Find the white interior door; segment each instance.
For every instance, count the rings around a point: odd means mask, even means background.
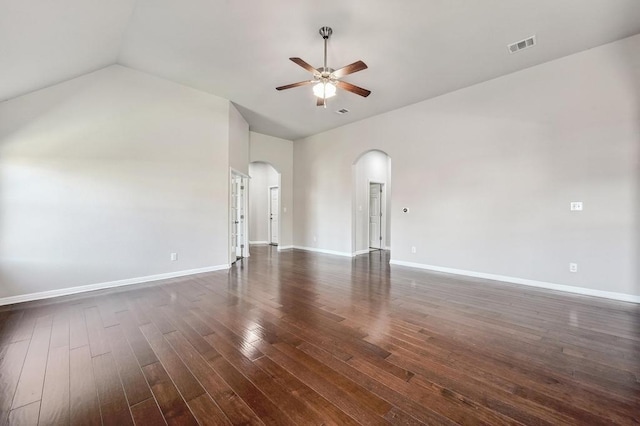
[[[279,231],[278,233],[279,225],[279,187],[269,187],[269,226],[270,244],[277,245],[279,241]]]
[[[371,248],[382,249],[382,185],[378,183],[370,183],[369,198],[369,247]]]
[[[237,235],[238,231],[237,212],[237,196],[239,188],[236,177],[232,175],[231,179],[230,210],[230,227],[231,231],[230,235],[231,239],[230,246],[230,260],[233,261],[236,259]]]
[[[231,251],[230,253],[232,262],[245,256],[244,252],[246,247],[245,236],[245,208],[246,180],[242,175],[232,173],[231,180],[231,201],[230,205]]]

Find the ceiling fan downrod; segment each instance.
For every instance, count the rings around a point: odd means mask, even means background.
[[[325,26],[324,26],[319,29],[319,34],[323,37],[324,41],[324,61],[323,72],[327,72],[328,71],[327,62],[327,42],[333,31],[331,27]]]

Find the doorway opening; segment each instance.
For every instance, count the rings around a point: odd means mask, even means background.
[[[271,164],[266,162],[257,161],[249,163],[249,175],[251,179],[251,189],[249,193],[249,244],[254,245],[270,245],[279,246],[281,238],[281,212],[282,208],[281,195],[281,175]]]
[[[380,250],[385,248],[385,238],[386,234],[385,229],[385,216],[384,214],[386,210],[385,205],[384,189],[385,185],[384,183],[379,183],[369,182],[369,207],[368,211],[369,221],[369,248]]]
[[[248,176],[231,169],[230,183],[230,264],[249,255],[248,246],[246,238],[247,232],[247,221],[246,221]]]
[[[269,244],[277,246],[278,245],[279,231],[279,187],[275,186],[269,186]]]
[[[390,207],[391,201],[391,159],[385,152],[377,150],[370,150],[359,156],[353,166],[353,231],[352,240],[353,254],[358,255],[368,253],[374,250],[389,250],[391,245]]]

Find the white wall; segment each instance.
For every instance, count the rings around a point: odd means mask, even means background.
[[[280,175],[280,203],[281,207],[280,224],[280,239],[279,248],[285,248],[290,247],[293,243],[293,178],[294,174],[293,157],[294,145],[292,141],[274,137],[254,132],[250,132],[250,162],[256,161],[265,162],[271,164]]]
[[[228,264],[227,216],[229,161],[229,104],[227,100],[119,66],[112,66],[91,74],[5,102],[0,105],[0,296],[4,297],[152,275]],[[178,261],[170,262],[170,252],[178,252]]]
[[[294,245],[351,253],[351,203],[350,185],[352,164],[362,152],[378,148],[392,157],[392,259],[408,262],[640,296],[638,259],[640,159],[640,36],[606,45],[297,141],[294,146],[295,182]],[[570,201],[584,201],[584,212],[569,212]],[[569,261],[579,263],[579,273],[569,273]],[[401,214],[401,207],[410,207],[410,213]],[[411,254],[410,246],[416,246],[417,253]]]
[[[253,162],[249,164],[249,176],[251,177],[249,187],[249,241],[253,243],[269,243],[269,228],[270,224],[269,213],[269,206],[270,198],[269,187],[280,186],[280,177],[276,170],[268,163],[260,162]]]
[[[355,248],[356,252],[361,252],[370,248],[369,235],[369,219],[368,214],[369,210],[370,184],[371,182],[384,184],[384,194],[386,198],[386,202],[383,208],[387,218],[385,225],[384,244],[389,247],[391,241],[389,216],[391,212],[391,187],[390,172],[391,162],[389,157],[383,152],[374,150],[366,153],[359,158],[354,166],[355,172],[355,201],[354,218],[356,231],[355,234]]]
[[[229,104],[229,161],[230,167],[239,172],[248,175],[249,151],[249,125],[233,104]]]

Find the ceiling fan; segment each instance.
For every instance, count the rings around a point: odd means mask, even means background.
[[[335,70],[327,66],[327,42],[332,33],[332,28],[324,26],[318,31],[324,40],[324,63],[323,67],[315,68],[300,58],[296,57],[288,58],[292,61],[313,74],[313,79],[282,86],[276,88],[278,91],[306,85],[314,85],[313,90],[314,94],[317,98],[317,106],[324,106],[326,109],[326,99],[336,94],[336,87],[356,94],[365,97],[369,96],[370,91],[339,79],[345,76],[368,68],[363,61],[358,61],[351,64]]]

